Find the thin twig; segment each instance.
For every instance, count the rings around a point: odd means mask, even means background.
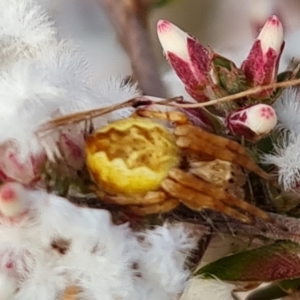
[[[258,87],[250,89],[246,91],[214,100],[202,103],[181,104],[176,102],[183,100],[181,96],[165,99],[158,101],[151,101],[151,99],[147,101],[147,97],[134,98],[121,103],[116,104],[106,107],[84,111],[59,117],[41,125],[38,130],[36,134],[41,134],[47,131],[54,129],[58,127],[81,122],[86,119],[92,119],[123,108],[128,107],[134,107],[138,105],[148,105],[151,103],[158,105],[170,106],[184,108],[192,108],[203,107],[217,104],[223,102],[227,102],[235,100],[258,93],[271,88],[288,87],[296,86],[300,84],[300,79],[291,80]]]
[[[160,78],[159,68],[154,54],[153,47],[147,24],[148,24],[148,8],[144,1],[136,0],[99,0],[108,14],[112,23],[116,30],[120,40],[131,61],[134,76],[143,92],[148,95],[162,97],[166,97],[166,93],[165,88]]]
[[[295,79],[291,80],[282,82],[274,83],[268,85],[255,87],[245,91],[235,94],[223,97],[218,99],[200,103],[183,104],[177,103],[172,103],[168,104],[168,106],[172,106],[184,108],[196,108],[210,106],[222,103],[228,102],[239,99],[259,93],[260,93],[266,90],[271,89],[296,86],[300,84],[300,79]]]
[[[90,120],[120,109],[128,107],[135,107],[152,104],[167,105],[172,102],[177,101],[181,101],[183,97],[175,97],[164,99],[161,101],[155,102],[150,100],[146,97],[136,97],[138,98],[133,98],[121,103],[115,104],[105,107],[80,112],[58,117],[41,125],[38,129],[36,133],[40,136],[46,132],[55,129],[59,127],[77,123],[87,120]]]
[[[186,208],[182,208],[180,212],[182,215],[174,215],[174,212],[168,216],[168,219],[172,221],[177,221],[197,224],[206,226],[212,224],[215,233],[228,234],[233,236],[256,237],[263,237],[275,241],[283,240],[290,241],[300,244],[300,223],[299,219],[276,213],[268,213],[277,223],[272,224],[256,217],[254,224],[248,224],[244,223],[220,213],[210,210],[204,211],[206,214],[200,214],[193,211],[186,210]],[[181,212],[186,211],[184,215]]]

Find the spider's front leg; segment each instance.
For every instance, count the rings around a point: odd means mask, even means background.
[[[179,201],[174,199],[168,199],[168,197],[164,191],[150,191],[145,194],[141,195],[138,194],[130,196],[128,195],[110,195],[105,193],[100,190],[95,190],[94,193],[105,202],[111,204],[116,204],[122,206],[128,206],[130,211],[138,215],[158,214],[170,211],[177,207],[179,205]]]
[[[221,188],[197,178],[194,176],[174,167],[169,173],[169,177],[162,182],[162,188],[172,196],[177,198],[192,210],[199,211],[205,208],[213,209],[213,210],[221,212],[230,216],[243,222],[250,223],[252,222],[251,218],[242,212],[246,212],[251,216],[255,216],[269,222],[274,223],[274,220],[267,214],[258,208],[250,204],[227,193]]]
[[[199,155],[205,154],[221,160],[227,161],[245,168],[253,172],[259,176],[267,181],[272,183],[275,187],[279,188],[273,177],[260,168],[247,152],[245,148],[238,143],[230,139],[213,134],[206,131],[198,127],[191,125],[182,125],[175,128],[174,133],[177,138],[176,143],[180,148],[184,149],[193,153],[199,153]]]
[[[129,206],[130,211],[131,211],[137,215],[144,215],[157,214],[166,213],[176,208],[180,203],[177,199],[173,198],[167,198],[165,201],[154,204],[145,204],[139,205]]]
[[[210,133],[199,127],[191,125],[187,117],[184,113],[176,111],[165,112],[161,112],[143,109],[137,110],[137,114],[143,117],[157,118],[173,122],[176,126],[174,130],[174,134],[176,137],[176,143],[180,148],[184,149],[193,154],[196,154],[200,156],[205,156],[230,162],[231,163],[236,164],[253,172],[262,178],[272,183],[275,187],[280,188],[271,176],[260,168],[252,158],[250,157],[245,148],[238,143],[230,139]]]
[[[94,192],[97,196],[105,202],[109,204],[116,204],[121,206],[136,205],[155,205],[164,201],[165,201],[166,197],[165,193],[162,191],[151,191],[145,194],[127,195],[123,194],[111,195],[104,192],[98,189],[95,189]]]
[[[141,117],[154,118],[168,121],[173,123],[177,125],[180,125],[189,124],[189,121],[187,117],[184,113],[177,111],[173,111],[163,112],[146,109],[141,109],[141,108],[136,110],[135,114]]]

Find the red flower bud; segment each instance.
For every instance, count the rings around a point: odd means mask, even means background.
[[[204,90],[207,85],[213,85],[214,75],[211,69],[211,63],[212,53],[204,47],[195,39],[170,22],[162,20],[158,22],[157,29],[159,39],[168,60],[173,69],[184,84],[187,90],[196,101],[206,101],[210,99],[205,95]]]
[[[242,64],[242,68],[248,80],[255,86],[264,85],[269,84],[277,80],[276,79],[280,57],[283,50],[284,45],[283,36],[283,28],[282,24],[278,18],[274,15],[267,20],[265,24],[253,45],[247,58]]]
[[[277,116],[275,110],[271,106],[264,104],[256,104],[249,107],[243,108],[228,115],[226,119],[226,125],[230,132],[236,135],[241,136],[248,140],[252,141],[256,141],[268,135],[277,124]]]

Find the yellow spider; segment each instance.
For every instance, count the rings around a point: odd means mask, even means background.
[[[91,176],[97,187],[96,193],[102,200],[121,205],[128,206],[134,213],[143,215],[167,212],[175,208],[181,203],[193,210],[198,211],[207,208],[220,212],[244,222],[250,223],[252,220],[251,216],[256,216],[270,222],[274,222],[266,213],[230,192],[229,186],[224,184],[222,177],[226,176],[236,180],[236,186],[242,186],[245,182],[245,175],[241,172],[237,173],[240,166],[253,172],[268,181],[272,181],[270,175],[263,171],[247,153],[241,145],[234,141],[208,132],[189,123],[185,114],[175,111],[166,113],[154,111],[139,109],[132,117],[113,122],[101,128],[86,138],[86,163]],[[211,172],[202,170],[201,166],[207,169],[208,164],[215,164],[215,169]],[[162,125],[162,120],[170,125]]]

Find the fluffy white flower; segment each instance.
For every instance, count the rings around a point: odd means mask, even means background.
[[[297,89],[293,88],[286,88],[278,100],[274,103],[274,108],[276,112],[278,120],[278,127],[284,130],[288,130],[293,133],[296,134],[300,133],[300,100]]]
[[[278,120],[277,129],[281,132],[274,144],[275,144],[273,153],[263,155],[262,159],[262,163],[275,165],[279,176],[278,181],[281,183],[286,191],[299,189],[300,179],[300,125],[299,117],[300,115],[300,102],[298,90],[294,88],[288,88],[283,92],[282,96],[278,99],[274,105],[274,108],[277,114]]]
[[[277,141],[277,145],[275,145],[275,149],[273,154],[267,154],[262,157],[262,162],[266,164],[272,164],[277,166],[279,178],[278,179],[279,183],[283,185],[283,186],[286,191],[298,189],[300,181],[300,136],[294,136],[290,134],[282,134],[281,141]]]
[[[38,146],[35,138],[34,133],[38,125],[49,118],[58,108],[62,99],[65,95],[65,91],[59,87],[52,84],[47,80],[47,74],[38,71],[33,62],[21,61],[16,63],[6,72],[0,73],[0,101],[2,109],[0,113],[0,122],[2,129],[0,135],[0,142],[3,143],[10,141],[14,141],[20,146],[21,152],[31,151],[35,152]]]
[[[103,106],[111,105],[119,103],[142,95],[141,91],[138,89],[136,84],[128,83],[124,83],[124,79],[120,77],[111,77],[107,79],[99,82],[96,90],[99,96],[99,99],[96,104],[95,102],[91,108],[99,107],[99,102]],[[109,115],[108,120],[109,121],[117,120],[118,119],[127,117],[134,111],[130,108],[126,108],[114,112]]]
[[[49,260],[49,255],[44,255],[44,258],[42,253],[39,253],[39,258],[35,260],[35,265],[24,281],[19,284],[20,290],[15,294],[14,298],[9,298],[16,300],[35,300],[44,299],[46,300],[61,299],[64,291],[68,285],[68,283],[64,275],[52,260]]]
[[[126,224],[117,226],[112,223],[109,212],[105,210],[95,210],[87,208],[80,208],[70,203],[66,199],[37,190],[28,190],[16,183],[7,183],[0,187],[0,289],[2,281],[9,283],[6,293],[15,293],[15,297],[8,299],[22,300],[42,299],[49,300],[57,299],[68,286],[75,285],[81,290],[79,299],[83,300],[94,299],[154,300],[160,299],[173,300],[183,291],[184,285],[189,273],[184,263],[197,241],[198,235],[193,234],[190,229],[181,224],[174,225],[168,224],[141,233],[132,231]]]
[[[182,291],[190,272],[185,267],[185,261],[192,249],[196,247],[197,239],[190,229],[182,224],[173,225],[169,224],[166,224],[153,230],[148,230],[143,233],[138,233],[139,240],[141,241],[142,253],[139,263],[140,270],[142,275],[142,279],[151,284],[152,288],[155,288],[157,293],[160,289],[160,299],[175,299],[177,294]]]
[[[40,190],[27,190],[19,183],[6,183],[0,187],[0,289],[0,295],[14,300],[60,299],[68,285],[74,285],[80,288],[80,299],[103,299],[107,300],[122,299],[138,300],[175,299],[182,290],[189,273],[184,264],[185,260],[196,243],[197,238],[180,225],[172,226],[170,224],[140,233],[133,232],[127,225],[117,226],[113,225],[108,211],[76,207],[67,200]],[[0,143],[3,159],[9,159],[9,164],[0,162],[1,172],[15,178],[22,179],[29,161],[31,168],[29,173],[34,177],[36,164],[34,160],[43,149],[35,134],[38,127],[44,122],[55,117],[79,111],[93,109],[121,102],[142,95],[135,85],[127,84],[120,78],[114,78],[98,83],[96,87],[91,84],[91,69],[77,49],[70,41],[59,41],[52,23],[33,0],[0,0],[0,7],[3,17],[0,21],[0,44],[3,45],[0,55],[0,63],[5,64],[0,72],[0,124],[1,128]],[[117,118],[126,117],[131,113],[131,109],[125,109],[96,120],[97,126]],[[78,135],[82,133],[78,126]],[[59,134],[52,137],[58,139]],[[11,171],[11,167],[17,168]]]
[[[12,62],[18,59],[23,58],[35,57],[43,48],[55,41],[56,30],[53,26],[53,22],[49,18],[40,6],[36,4],[34,0],[8,0],[10,1],[0,0],[0,7],[0,64],[2,69],[7,66]]]
[[[14,0],[8,1],[0,0],[0,45],[2,42],[0,57],[4,59],[6,66],[0,71],[0,102],[1,106],[0,117],[0,125],[2,129],[0,135],[0,144],[13,142],[21,164],[28,160],[28,156],[35,155],[43,150],[40,143],[36,138],[35,132],[42,123],[54,117],[80,111],[93,109],[124,101],[142,94],[134,85],[124,84],[122,78],[113,78],[109,80],[97,83],[96,87],[91,85],[92,70],[75,45],[70,41],[59,40],[54,24],[49,19],[47,15],[34,0]],[[101,119],[100,125],[107,122],[110,117],[119,118],[130,114],[131,110],[123,110]]]

